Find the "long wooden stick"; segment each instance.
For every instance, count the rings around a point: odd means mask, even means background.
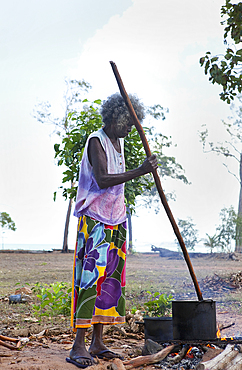
[[[162,188],[159,176],[156,170],[153,173],[154,180],[162,203],[164,207],[180,245],[186,262],[192,279],[193,281],[198,298],[199,302],[203,300],[202,294],[200,290],[196,276],[192,266],[191,261],[184,242],[178,227],[169,206]],[[111,66],[118,84],[120,92],[123,98],[131,116],[142,141],[147,157],[151,156],[151,153],[148,142],[145,135],[144,131],[138,119],[128,95],[124,87],[122,80],[120,76],[116,65],[114,62],[110,61]]]

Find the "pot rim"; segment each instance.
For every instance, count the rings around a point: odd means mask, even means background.
[[[144,316],[143,318],[144,322],[146,320],[166,321],[171,321],[172,319],[172,317],[165,316],[157,317]]]
[[[204,300],[199,301],[197,300],[175,300],[177,301],[173,300],[172,303],[172,304],[174,303],[175,304],[180,303],[185,304],[183,303],[187,304],[186,303],[188,304],[191,303],[195,304],[194,303],[200,304],[205,303],[215,303],[217,302],[211,299],[206,299]]]

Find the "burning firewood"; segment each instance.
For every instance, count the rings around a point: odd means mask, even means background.
[[[176,356],[169,360],[171,361],[169,361],[172,365],[175,364],[176,364],[182,360],[186,355],[188,351],[190,346],[188,345],[184,345],[183,347]]]
[[[151,355],[141,356],[135,358],[129,361],[124,362],[125,367],[127,370],[137,367],[154,363],[156,363],[162,360],[174,349],[175,345],[171,345],[163,349],[157,353]]]
[[[240,347],[236,345],[234,345],[228,344],[223,352],[218,355],[211,360],[205,362],[201,362],[201,363],[197,365],[196,370],[220,370],[224,369],[229,370],[241,370],[242,368],[242,354],[238,352],[240,351]]]

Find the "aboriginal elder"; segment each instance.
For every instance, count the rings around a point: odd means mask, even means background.
[[[75,341],[67,361],[72,363],[79,367],[84,368],[93,364],[93,357],[106,358],[120,357],[119,355],[109,350],[102,341],[103,324],[120,324],[125,322],[125,282],[126,248],[126,210],[124,200],[124,183],[135,178],[151,172],[157,168],[157,160],[155,154],[148,158],[138,168],[125,172],[124,147],[124,138],[130,133],[133,123],[124,101],[120,94],[116,93],[103,102],[101,109],[101,113],[104,125],[100,130],[91,134],[86,143],[80,167],[80,174],[74,215],[78,218],[78,224],[77,239],[74,257],[73,279],[72,314],[72,328],[77,332]],[[136,96],[130,94],[130,99],[139,120],[142,121],[144,117],[144,108]],[[93,332],[91,344],[88,351],[85,346],[85,330],[93,324]]]

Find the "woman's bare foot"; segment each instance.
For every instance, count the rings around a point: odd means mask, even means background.
[[[89,352],[93,357],[97,357],[101,359],[104,358],[110,358],[108,359],[117,358],[122,358],[122,356],[109,350],[104,344],[102,339],[103,325],[101,324],[94,324],[93,330],[93,334],[91,344],[89,348]]]
[[[93,365],[93,359],[90,353],[86,350],[85,343],[85,329],[78,329],[77,332],[75,341],[71,351],[70,350],[69,360],[67,357],[67,361],[76,364],[76,366],[81,365],[78,367],[82,367],[85,368],[85,367]]]

